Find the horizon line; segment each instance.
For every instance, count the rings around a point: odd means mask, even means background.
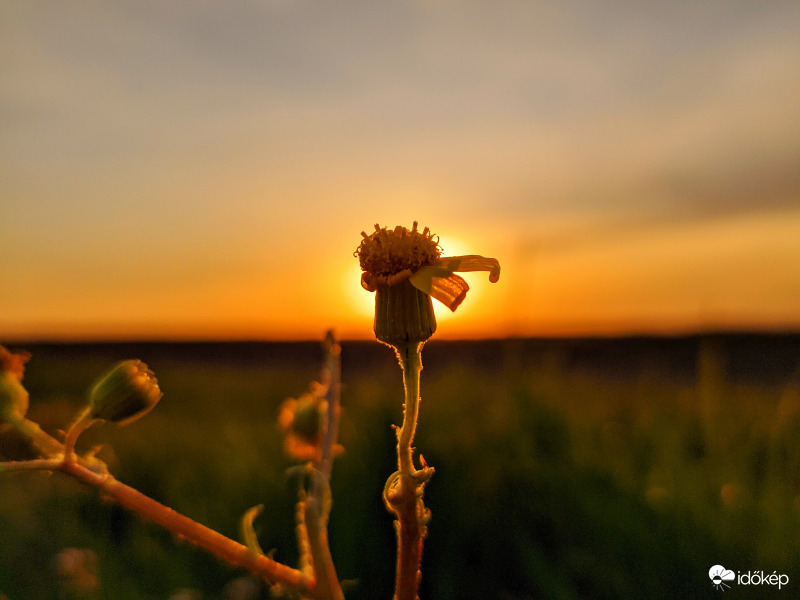
[[[724,336],[724,337],[751,336],[787,337],[800,336],[800,328],[771,328],[767,327],[751,328],[744,327],[734,328],[716,328],[711,327],[674,330],[626,331],[606,332],[544,333],[495,336],[435,336],[425,343],[438,342],[454,343],[462,342],[473,343],[514,340],[606,340],[639,338],[650,339],[670,339]],[[0,345],[14,344],[49,345],[94,345],[137,344],[295,344],[320,343],[323,336],[317,338],[311,337],[286,338],[282,337],[242,337],[200,336],[196,337],[168,336],[161,337],[157,336],[137,337],[113,336],[102,337],[62,336],[51,337],[43,336],[12,336],[0,340]],[[341,343],[381,343],[373,337],[348,336],[336,339]]]

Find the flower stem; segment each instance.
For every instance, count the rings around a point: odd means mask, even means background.
[[[66,432],[64,446],[64,452],[65,460],[72,460],[75,458],[74,453],[75,444],[80,434],[88,428],[94,421],[90,416],[91,408],[87,406],[77,417],[73,423]]]
[[[32,459],[32,460],[0,462],[0,473],[18,471],[56,471],[61,467],[62,459]]]
[[[424,485],[433,473],[432,469],[426,466],[420,471],[416,470],[413,460],[413,443],[419,410],[420,373],[422,368],[421,357],[422,343],[400,345],[396,350],[402,371],[405,391],[405,400],[403,424],[398,431],[398,473],[391,477],[385,495],[387,505],[397,518],[396,528],[398,541],[395,591],[394,600],[416,600],[420,577],[420,567],[428,513],[422,499]]]
[[[314,479],[312,486],[313,494],[301,502],[302,515],[298,515],[304,529],[310,555],[316,580],[316,584],[311,597],[315,599],[345,600],[336,572],[329,546],[327,524],[328,511],[330,510],[330,490],[329,485],[334,454],[334,447],[337,442],[340,414],[341,348],[334,338],[333,331],[328,331],[324,344],[326,356],[322,380],[327,382],[326,398],[327,404],[327,412],[325,420],[325,429],[321,446],[321,456],[314,466],[320,475]]]
[[[325,345],[326,358],[323,370],[323,379],[327,379],[327,390],[325,395],[327,403],[326,425],[321,447],[321,456],[317,467],[327,481],[330,481],[334,452],[334,447],[337,442],[341,412],[340,403],[341,383],[341,348],[333,336],[333,332],[329,331],[326,336]]]
[[[418,420],[420,397],[419,393],[420,387],[420,373],[422,369],[421,354],[422,343],[408,344],[396,349],[403,374],[403,381],[405,393],[404,415],[402,425],[398,432],[398,467],[402,474],[413,475],[416,471],[413,463],[412,446]]]
[[[337,600],[345,600],[336,572],[329,547],[327,527],[319,516],[321,508],[318,504],[317,498],[309,497],[304,504],[303,509],[305,511],[304,518],[308,539],[309,549],[313,565],[313,570],[316,580],[316,584],[310,596],[314,599]]]

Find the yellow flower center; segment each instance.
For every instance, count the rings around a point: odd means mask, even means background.
[[[375,224],[375,231],[369,235],[362,231],[363,238],[355,253],[359,260],[362,270],[367,274],[374,277],[384,277],[391,276],[406,270],[415,271],[421,267],[430,264],[441,255],[441,249],[438,244],[438,238],[426,227],[422,232],[418,231],[418,224],[415,220],[411,230],[401,226],[396,226],[393,231]]]

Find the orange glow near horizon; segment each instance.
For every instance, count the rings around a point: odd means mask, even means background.
[[[794,234],[800,225],[800,210],[754,218],[735,218],[709,226],[693,223],[587,242],[588,246],[558,249],[541,244],[532,254],[516,248],[513,240],[491,237],[475,243],[454,237],[441,240],[449,255],[464,254],[488,248],[502,261],[501,281],[490,284],[485,273],[464,273],[471,289],[455,314],[434,300],[438,326],[436,339],[530,336],[614,335],[634,333],[675,333],[714,329],[792,330],[800,325],[796,300],[800,295],[800,279],[789,276],[800,253],[800,242]],[[361,269],[352,254],[352,236],[337,235],[336,251],[320,261],[315,245],[294,258],[295,265],[270,270],[266,266],[236,274],[227,268],[212,278],[147,288],[145,296],[130,295],[122,282],[88,282],[90,294],[42,294],[32,282],[27,284],[33,301],[19,306],[12,319],[4,318],[1,333],[4,340],[69,339],[234,339],[271,340],[316,339],[329,327],[344,339],[371,339],[375,296],[360,287]],[[52,318],[41,318],[51,310]]]

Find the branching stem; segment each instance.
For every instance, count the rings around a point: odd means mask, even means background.
[[[316,578],[316,585],[312,597],[329,600],[345,600],[337,575],[329,547],[327,524],[327,515],[330,508],[330,480],[335,447],[337,442],[341,411],[340,406],[341,350],[331,331],[326,334],[325,347],[326,356],[322,379],[327,383],[326,397],[327,407],[320,457],[314,466],[318,475],[312,483],[313,494],[301,502],[303,515],[301,515]]]
[[[122,506],[155,523],[182,538],[207,551],[228,564],[245,569],[255,575],[271,581],[279,581],[303,589],[307,589],[314,586],[314,580],[301,572],[279,563],[265,556],[253,553],[245,546],[185,516],[120,482],[109,474],[99,474],[74,461],[65,460],[60,463],[60,470],[76,479],[96,488]]]
[[[57,440],[46,433],[35,423],[26,419],[20,419],[12,422],[13,426],[30,439],[48,458],[0,463],[0,472],[29,471],[41,471],[62,472],[97,489],[112,500],[212,554],[230,565],[243,568],[253,574],[273,582],[281,582],[307,592],[311,598],[328,597],[315,594],[316,581],[314,577],[275,561],[265,556],[253,553],[245,546],[185,516],[118,481],[106,471],[101,461],[77,457]],[[70,438],[70,451],[80,431],[76,428]]]
[[[255,575],[271,581],[278,581],[305,590],[314,590],[315,578],[277,562],[265,556],[253,553],[245,546],[185,516],[120,482],[106,472],[97,472],[75,460],[68,460],[64,457],[57,459],[41,459],[0,463],[0,472],[41,470],[48,471],[59,471],[95,488],[124,507],[153,522],[180,537],[207,551],[228,564],[245,569]]]
[[[89,407],[80,413],[66,433],[63,444],[45,432],[34,422],[24,418],[8,418],[9,422],[39,450],[43,458],[24,461],[0,462],[0,472],[39,471],[61,472],[95,488],[105,496],[131,511],[210,553],[229,565],[242,568],[272,583],[281,583],[289,586],[311,600],[344,600],[329,548],[327,528],[327,517],[330,506],[329,482],[340,419],[340,349],[331,332],[326,339],[327,359],[324,370],[324,379],[328,382],[326,427],[321,456],[314,466],[319,480],[315,479],[312,496],[302,498],[298,506],[299,540],[304,558],[300,569],[291,568],[179,513],[117,480],[109,474],[104,463],[93,456],[80,457],[73,452],[79,435],[94,422]]]

